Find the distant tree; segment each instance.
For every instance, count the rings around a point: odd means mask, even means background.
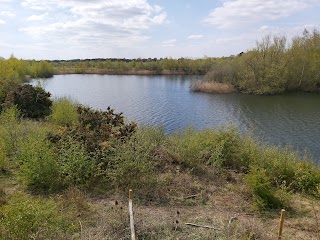
[[[49,115],[51,111],[50,109],[52,102],[50,99],[51,94],[45,91],[45,90],[38,86],[34,87],[28,84],[26,84],[17,87],[10,91],[7,95],[3,104],[3,109],[9,108],[15,105],[19,110],[22,116],[23,117],[36,119],[43,118]]]

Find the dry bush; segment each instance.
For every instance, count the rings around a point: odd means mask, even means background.
[[[236,92],[236,88],[232,85],[227,83],[209,82],[205,81],[196,81],[191,87],[194,92],[198,92],[217,93],[227,93]]]

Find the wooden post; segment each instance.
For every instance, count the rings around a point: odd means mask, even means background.
[[[132,196],[132,191],[130,188],[129,193],[129,207],[130,223],[131,235],[131,239],[133,240],[137,239],[135,237],[134,220],[133,211]]]
[[[281,240],[282,238],[282,233],[284,221],[284,215],[285,211],[283,208],[281,211],[280,221],[279,228],[278,236],[278,240]]]

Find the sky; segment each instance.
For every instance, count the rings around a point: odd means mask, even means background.
[[[102,58],[178,58],[182,57],[189,58],[218,57],[234,55],[254,47],[257,41],[267,34],[284,35],[289,39],[302,33],[305,28],[309,30],[320,29],[320,0],[153,0],[25,0],[21,1],[13,0],[0,0],[0,56],[6,58],[12,54],[17,58],[38,60]]]

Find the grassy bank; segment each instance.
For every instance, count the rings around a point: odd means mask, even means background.
[[[53,103],[51,115],[41,121],[28,118],[21,118],[17,108],[10,108],[2,112],[0,119],[0,231],[0,239],[130,239],[130,234],[127,207],[127,197],[128,189],[133,189],[137,236],[141,239],[276,239],[279,213],[281,208],[287,209],[284,235],[284,239],[317,239],[319,233],[320,189],[320,171],[307,156],[302,157],[288,148],[268,147],[261,145],[251,136],[240,136],[234,128],[197,131],[190,129],[166,136],[161,128],[142,126],[138,127],[133,123],[125,122],[122,115],[111,109],[103,112],[80,106],[67,99],[60,99]],[[189,222],[197,224],[214,226],[216,230],[191,227],[184,224]]]

